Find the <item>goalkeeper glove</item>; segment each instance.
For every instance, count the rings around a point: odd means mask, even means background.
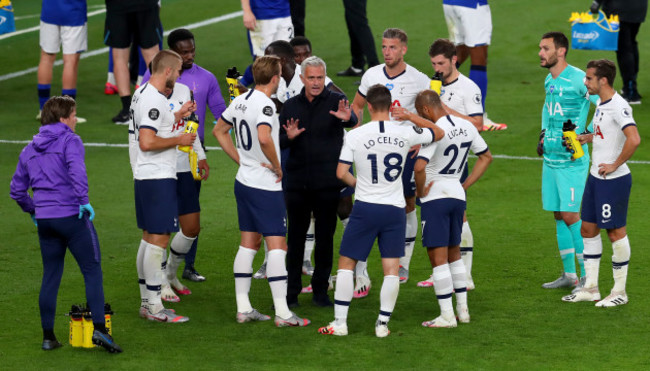
[[[544,148],[543,148],[545,133],[546,129],[543,129],[540,133],[537,148],[537,153],[539,156],[543,156],[544,152]]]
[[[83,216],[83,214],[87,212],[89,216],[89,220],[91,221],[95,218],[95,213],[93,208],[89,202],[88,204],[82,205],[79,206],[79,213],[78,217],[80,220]]]

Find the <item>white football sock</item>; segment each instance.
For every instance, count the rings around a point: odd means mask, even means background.
[[[315,235],[314,237],[315,229],[315,219],[312,217],[310,220],[310,224],[306,235],[304,255],[303,261],[311,261],[311,256],[314,248],[315,240]]]
[[[367,261],[358,261],[355,268],[355,273],[357,277],[362,276],[369,277],[367,269]]]
[[[164,286],[168,284],[169,284],[169,282],[167,278],[167,264],[168,266],[167,257],[167,249],[163,250],[161,268],[161,285]]]
[[[116,81],[113,72],[108,72],[107,77],[107,82],[108,82],[113,85],[116,85]]]
[[[264,247],[264,251],[265,255],[264,257],[263,264],[266,264],[268,260],[268,247],[266,241],[266,240],[263,241]]]
[[[346,322],[350,303],[353,297],[354,286],[353,273],[351,270],[339,269],[337,272],[336,286],[334,295],[335,303],[334,307],[335,317],[337,324],[345,324]]]
[[[455,293],[457,306],[462,307],[467,307],[467,284],[466,279],[467,277],[466,268],[463,262],[460,259],[453,262],[449,263],[450,270],[452,278],[454,290]]]
[[[398,295],[399,291],[399,277],[395,275],[385,275],[380,294],[380,310],[378,318],[379,321],[387,323],[390,319],[390,317],[394,309]]]
[[[434,288],[440,307],[442,316],[446,319],[454,316],[452,302],[453,283],[451,274],[449,264],[444,264],[439,266],[434,267],[433,272],[434,284]]]
[[[233,268],[235,279],[235,289],[237,308],[237,312],[242,313],[247,313],[253,310],[249,298],[249,293],[251,285],[252,275],[253,271],[252,264],[257,251],[240,246],[235,258]]]
[[[409,270],[410,262],[412,257],[418,225],[417,214],[415,210],[406,214],[406,223],[405,246],[405,255],[400,258],[400,265],[404,267],[405,269]]]
[[[150,313],[157,313],[164,309],[161,299],[162,260],[164,249],[158,246],[148,243],[147,242],[143,263],[144,274],[148,293],[148,304]]]
[[[627,235],[626,236],[612,243],[613,254],[612,259],[614,286],[612,291],[621,292],[625,292],[627,275],[629,262],[631,253],[629,241]]]
[[[473,235],[469,225],[468,221],[465,221],[462,226],[460,250],[461,250],[461,258],[465,266],[466,270],[467,278],[472,278],[471,274],[473,258],[473,245],[474,247]]]
[[[136,266],[142,305],[146,305],[148,302],[148,294],[146,286],[146,282],[144,274],[143,264],[147,243],[145,240],[141,240],[138,251],[136,261]]]
[[[287,293],[287,273],[285,260],[286,258],[286,251],[279,249],[269,250],[268,256],[267,271],[268,282],[271,290],[276,315],[284,319],[291,318],[292,314],[288,307],[286,299]]]
[[[169,281],[174,280],[177,276],[177,271],[180,264],[184,262],[185,256],[191,248],[193,243],[196,239],[196,237],[188,237],[183,234],[181,229],[174,237],[171,242],[169,258],[167,265],[167,277]]]
[[[587,289],[591,288],[598,287],[599,267],[602,254],[602,241],[599,234],[591,238],[583,238],[584,249],[583,253],[586,276],[585,288]]]

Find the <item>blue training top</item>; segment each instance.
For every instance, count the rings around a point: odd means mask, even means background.
[[[290,17],[290,9],[289,0],[250,0],[251,9],[256,18],[260,20],[264,20],[281,18]]]
[[[83,26],[87,21],[87,5],[85,0],[42,0],[41,22],[62,26]]]

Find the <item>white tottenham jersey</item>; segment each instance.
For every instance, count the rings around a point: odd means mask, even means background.
[[[278,116],[275,111],[275,106],[272,100],[260,91],[254,89],[237,97],[222,114],[221,118],[232,126],[235,133],[237,150],[240,158],[240,166],[235,178],[241,183],[249,187],[271,191],[282,191],[281,183],[276,183],[277,178],[271,170],[263,167],[262,163],[269,163],[260,146],[257,130],[260,125],[266,125],[270,127],[276,153],[279,157],[279,126]]]
[[[299,95],[304,85],[300,77],[301,73],[301,65],[296,65],[294,76],[287,86],[285,79],[281,78],[279,84],[276,94],[277,99],[281,102],[284,103],[289,99],[298,95]],[[325,76],[325,87],[327,88],[333,82],[329,77]]]
[[[410,147],[419,144],[431,143],[435,140],[433,131],[392,121],[372,121],[348,132],[341,151],[339,162],[356,165],[357,180],[354,199],[365,202],[377,204],[392,205],[398,207],[405,207],[401,177],[403,169]]]
[[[174,137],[182,132],[175,130],[174,117],[166,97],[152,85],[147,83],[134,92],[131,104],[131,121],[134,137],[134,143],[138,143],[141,129],[150,129],[155,131],[157,136],[164,138]],[[135,144],[135,162],[133,166],[134,178],[139,180],[176,178],[176,147],[152,151],[143,151]]]
[[[482,97],[480,89],[474,82],[462,74],[459,74],[458,78],[450,83],[441,87],[441,101],[450,108],[464,115],[470,116],[483,115]]]
[[[591,175],[600,179],[605,179],[598,174],[598,165],[602,163],[610,164],[614,163],[621,153],[626,139],[623,129],[630,125],[636,125],[630,105],[616,92],[611,99],[605,102],[598,101],[597,107],[593,117],[593,126],[594,134],[593,139]],[[625,163],[620,166],[612,173],[606,175],[606,179],[609,179],[620,177],[630,173],[629,167]]]
[[[177,112],[186,102],[191,100],[190,88],[181,83],[176,82],[172,93],[170,97],[168,97],[169,104],[172,112]],[[189,172],[191,171],[189,163],[189,153],[177,149],[177,173],[185,172]],[[203,160],[207,158],[200,142],[198,134],[193,145],[193,149],[197,154],[198,160]],[[184,132],[186,127],[186,119],[181,118],[178,122],[175,123],[175,132],[177,131]]]
[[[448,115],[438,120],[435,124],[445,131],[445,136],[440,140],[430,145],[422,147],[417,157],[429,161],[426,167],[426,185],[433,181],[433,185],[426,197],[419,199],[423,202],[443,198],[453,198],[465,200],[465,192],[460,181],[470,150],[477,155],[482,154],[488,150],[488,146],[473,124],[468,121],[458,117]]]
[[[385,69],[385,64],[381,64],[368,69],[363,76],[358,91],[361,96],[366,97],[368,89],[374,85],[379,84],[387,87],[391,93],[392,102],[392,106],[399,106],[403,107],[411,112],[415,112],[415,98],[419,92],[429,89],[430,85],[430,78],[413,67],[407,64],[404,72],[392,78],[387,75]],[[413,125],[411,121],[405,121]]]

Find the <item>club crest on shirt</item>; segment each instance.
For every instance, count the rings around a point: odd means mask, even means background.
[[[554,85],[550,85],[549,90],[550,93],[553,93],[555,89],[555,86]]]
[[[159,118],[160,114],[159,110],[155,108],[151,108],[148,114],[148,117],[152,120],[156,120]]]
[[[272,107],[270,106],[265,106],[262,111],[263,113],[264,114],[268,116],[272,116],[274,112]]]
[[[480,94],[477,94],[473,96],[473,100],[475,104],[477,104],[481,103],[482,99]]]
[[[419,127],[415,126],[413,126],[413,129],[416,133],[421,134],[423,133],[423,129]]]
[[[631,117],[631,113],[629,109],[627,108],[623,108],[622,112],[621,113],[624,118],[629,118]]]

